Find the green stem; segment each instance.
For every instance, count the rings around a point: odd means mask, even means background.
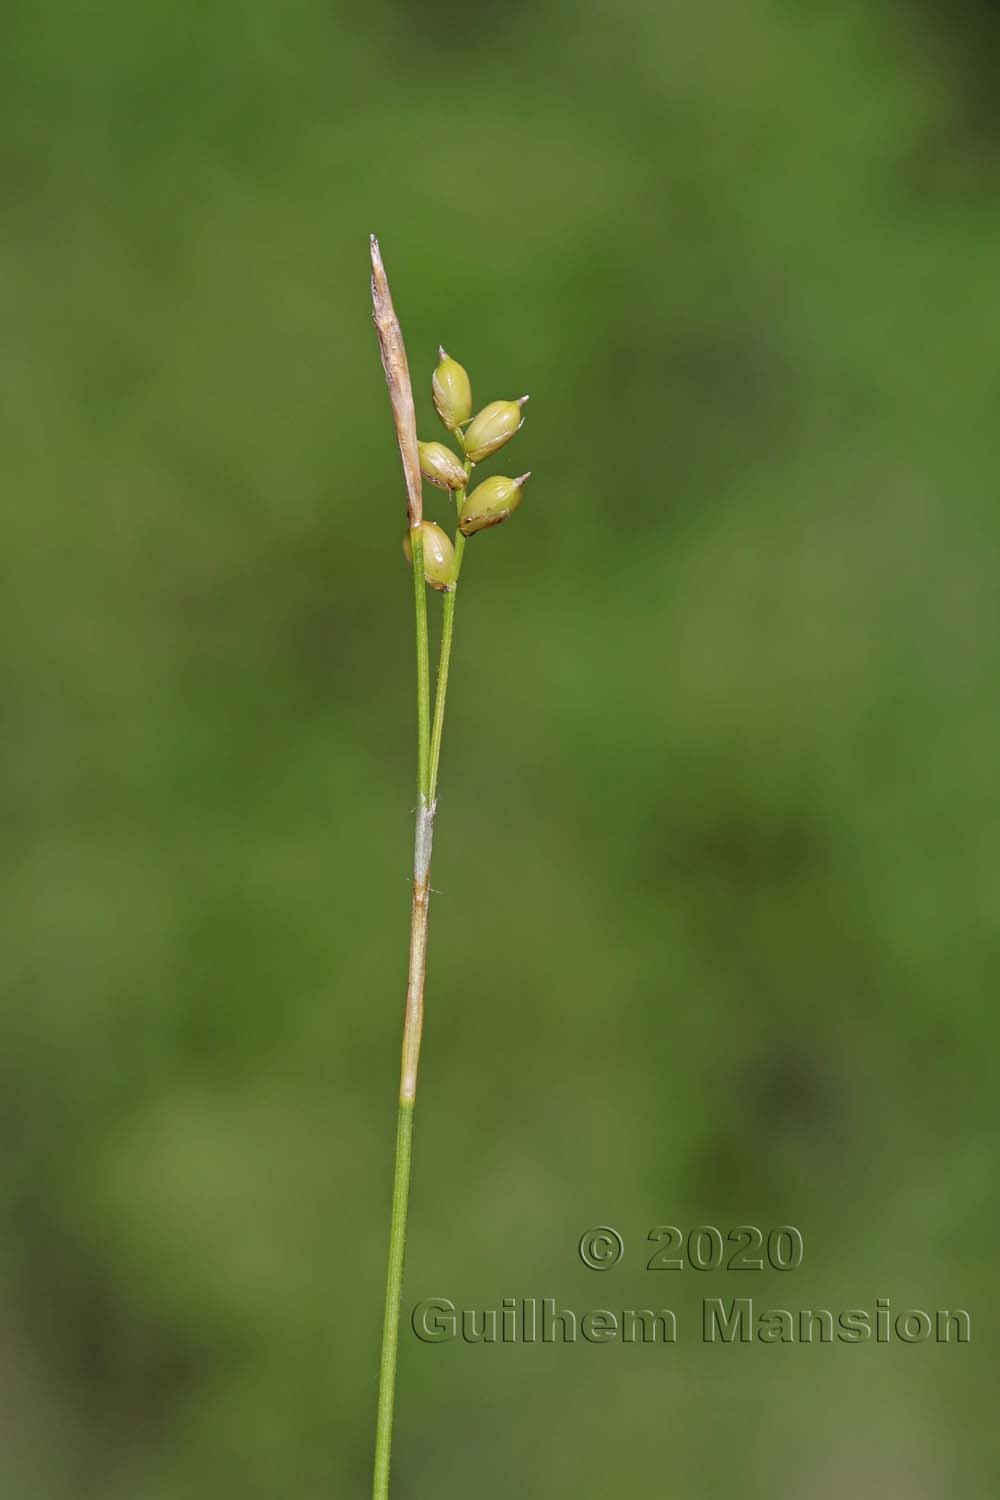
[[[432,803],[436,800],[441,748],[454,630],[454,619],[459,577],[466,538],[458,531],[455,543],[455,577],[451,589],[444,595],[441,644],[438,668],[434,716],[430,752],[430,789],[429,796]]]
[[[433,727],[430,723],[429,651],[422,534],[419,527],[409,532],[413,564],[417,655],[418,764],[419,797],[416,818],[409,968],[403,1035],[399,1110],[397,1129],[376,1428],[373,1500],[388,1500],[400,1318],[411,1171],[413,1123],[423,1019],[430,885],[429,881],[439,765],[453,639],[455,603],[465,539],[459,531],[455,545],[456,569],[454,585],[445,595]],[[459,511],[465,497],[464,489],[455,493]],[[465,460],[466,475],[471,475],[472,464]]]
[[[444,597],[441,645],[438,668],[433,728],[431,736],[429,798],[432,804],[436,801],[442,737],[453,641],[455,608],[466,538],[458,529],[455,540],[455,574],[452,587]],[[464,454],[464,436],[459,428],[454,434],[462,448],[467,485],[474,465]],[[455,491],[456,510],[460,515],[466,496],[466,488]]]
[[[415,619],[417,663],[418,784],[418,791],[430,802],[430,675],[426,591],[423,561],[423,535],[420,526],[411,529],[410,536],[414,584]]]
[[[398,1114],[389,1252],[380,1371],[375,1453],[373,1500],[388,1500],[399,1326],[412,1149],[413,1102],[401,1099]]]
[[[420,527],[411,528],[410,539],[413,564],[417,660],[418,802],[415,831],[409,967],[403,1034],[399,1109],[397,1129],[376,1428],[373,1500],[388,1500],[401,1301],[411,1169],[413,1118],[422,1030],[430,885],[429,880],[434,818],[430,776],[430,683],[426,588],[423,572],[423,541]]]

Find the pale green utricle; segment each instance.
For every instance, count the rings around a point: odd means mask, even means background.
[[[463,366],[440,348],[439,362],[432,376],[432,392],[434,404],[441,421],[449,431],[453,431],[470,418],[472,409],[471,385],[468,374]]]
[[[459,526],[462,533],[468,536],[505,521],[521,502],[521,491],[531,473],[527,473],[517,478],[494,476],[484,481],[468,495],[462,507],[459,518]]]
[[[423,476],[431,483],[443,489],[455,490],[464,488],[466,484],[466,473],[463,465],[451,449],[441,442],[418,442],[420,466]]]
[[[482,409],[473,420],[464,435],[466,454],[473,462],[478,462],[499,449],[518,431],[523,422],[522,407],[529,397],[525,396],[516,401],[504,400],[494,401]]]
[[[423,548],[423,565],[425,581],[432,587],[440,591],[446,591],[451,588],[455,578],[455,556],[452,541],[442,528],[430,521],[424,520],[421,524]],[[403,550],[408,563],[413,561],[410,534],[403,537]]]

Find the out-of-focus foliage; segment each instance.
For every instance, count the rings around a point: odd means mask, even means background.
[[[367,233],[380,233],[417,380],[423,436],[437,437],[429,381],[439,341],[471,369],[477,401],[532,392],[516,461],[535,475],[514,521],[470,540],[459,615],[435,869],[429,1006],[406,1294],[476,1307],[541,1295],[577,1308],[674,1305],[683,1326],[676,1348],[423,1346],[404,1333],[395,1473],[399,1497],[601,1496],[945,1497],[996,1492],[989,1325],[994,1252],[1000,792],[1000,519],[996,506],[1000,228],[995,97],[984,10],[898,3],[448,4],[12,2],[0,62],[4,228],[0,242],[4,845],[0,1471],[10,1500],[313,1500],[367,1493],[405,954],[414,763],[411,593],[399,551],[403,493],[367,301]],[[696,1303],[716,1294],[787,1306],[968,1306],[972,1345],[704,1348],[696,1336]],[[651,1225],[799,1224],[804,1268],[786,1276],[643,1272]],[[604,1277],[583,1270],[574,1244],[592,1222],[622,1230],[627,1259]]]

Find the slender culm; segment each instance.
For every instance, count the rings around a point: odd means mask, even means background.
[[[526,399],[493,402],[473,417],[471,384],[466,370],[441,347],[431,383],[434,408],[459,450],[458,454],[440,442],[418,442],[413,394],[403,339],[375,235],[370,241],[373,313],[402,463],[408,524],[403,548],[412,566],[416,647],[417,726],[418,766],[408,973],[404,1017],[401,1068],[375,1442],[373,1500],[388,1500],[407,1219],[410,1191],[414,1115],[424,1008],[431,864],[444,720],[454,635],[456,601],[467,536],[506,520],[518,504],[523,480],[493,479],[467,497],[474,464],[504,446],[523,424],[521,409]],[[427,586],[444,595],[433,723],[431,714]],[[453,539],[423,515],[422,476],[446,493],[454,507],[456,527]],[[466,443],[466,429],[473,433],[473,443]]]

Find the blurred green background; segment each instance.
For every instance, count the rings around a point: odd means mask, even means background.
[[[394,1475],[397,1500],[580,1496],[990,1497],[1000,1478],[992,1386],[996,1198],[1000,592],[997,450],[1000,224],[996,7],[976,3],[492,4],[144,3],[10,3],[0,64],[4,229],[0,245],[4,800],[0,1487],[11,1500],[323,1500],[368,1492],[404,976],[414,776],[412,604],[400,547],[403,491],[368,305],[367,234],[379,232],[406,335],[424,435],[436,435],[428,383],[439,340],[468,365],[478,400],[532,392],[513,464],[536,475],[514,522],[471,541],[461,596],[435,864],[429,991],[406,1295],[496,1307],[502,1297],[552,1296],[576,1310],[672,1305],[682,1325],[677,1347],[422,1345],[404,1328]],[[700,1298],[741,1295],[762,1306],[968,1307],[970,1346],[703,1347],[697,1336]],[[647,1273],[650,1227],[799,1225],[806,1258],[796,1273]],[[580,1265],[576,1240],[595,1223],[620,1229],[626,1259],[603,1276]]]

